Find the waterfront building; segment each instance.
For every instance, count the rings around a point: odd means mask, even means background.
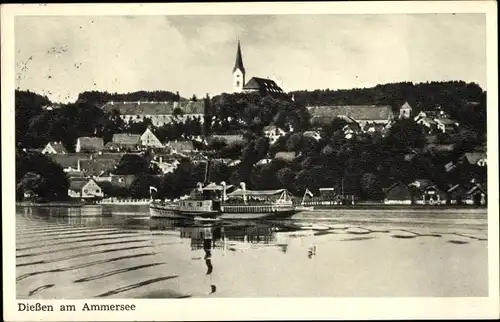
[[[391,185],[389,188],[385,189],[385,193],[384,204],[389,204],[410,205],[412,202],[412,193],[408,186],[402,182],[398,181]]]
[[[91,199],[100,198],[104,197],[103,191],[96,181],[92,179],[76,178],[70,178],[70,185],[68,191],[68,195],[70,198],[87,199]]]

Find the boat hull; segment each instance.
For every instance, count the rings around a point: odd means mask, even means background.
[[[182,219],[209,218],[225,220],[250,220],[273,219],[288,218],[294,215],[297,211],[293,209],[284,209],[272,211],[259,211],[255,212],[251,211],[247,212],[233,211],[213,211],[209,212],[201,211],[185,211],[169,207],[150,205],[150,218],[178,218]]]

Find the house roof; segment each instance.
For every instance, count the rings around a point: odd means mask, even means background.
[[[104,146],[104,142],[102,138],[98,137],[79,137],[78,140],[80,144],[80,149],[84,149],[96,151],[102,150]]]
[[[427,123],[431,125],[436,125],[436,122],[432,119],[428,117],[424,117],[420,119]]]
[[[263,131],[268,132],[272,131],[281,130],[280,128],[274,125],[268,125],[269,126],[265,126],[263,129]]]
[[[262,91],[270,93],[283,93],[283,90],[277,85],[275,81],[268,79],[256,77],[252,77],[243,87],[244,90],[255,90]]]
[[[425,189],[436,185],[430,180],[426,179],[418,179],[414,181],[410,184],[410,185],[420,189]]]
[[[118,162],[117,160],[111,159],[103,159],[97,160],[93,159],[95,160],[81,160],[79,161],[80,165],[80,170],[86,174],[86,175],[93,176],[98,176],[108,170],[112,170],[114,167]]]
[[[78,160],[83,159],[81,160],[89,159],[89,155],[88,154],[78,153],[71,153],[67,154],[53,154],[48,156],[62,167],[65,168],[71,167],[76,168],[78,164]]]
[[[408,109],[412,110],[412,108],[408,102],[406,102],[399,108],[402,109]]]
[[[296,155],[296,153],[294,152],[277,152],[275,156],[275,159],[282,159],[287,161],[291,161],[291,160],[295,159]]]
[[[101,107],[104,111],[109,112],[117,109],[121,115],[169,115],[174,114],[174,109],[179,108],[183,114],[204,114],[205,108],[205,104],[204,100],[200,100],[196,101],[176,102],[171,101],[169,102],[108,102]]]
[[[457,121],[455,120],[444,118],[440,119],[435,119],[435,122],[440,123],[444,125],[454,125]]]
[[[401,200],[410,199],[411,197],[411,192],[407,185],[406,185],[402,182],[398,181],[398,182],[393,183],[390,187],[384,190],[385,191],[386,199],[391,200]]]
[[[189,151],[194,149],[193,143],[190,141],[171,141],[166,144],[169,146],[169,147],[178,151]]]
[[[243,135],[211,135],[208,140],[208,141],[213,140],[219,140],[223,141],[227,144],[229,144],[241,142],[245,142]]]
[[[71,190],[76,191],[80,191],[88,182],[92,180],[93,179],[77,178],[69,178],[70,183],[69,188]]]
[[[333,121],[334,117],[349,117],[357,121],[384,120],[390,120],[393,116],[392,108],[390,106],[368,105],[351,105],[337,106],[331,105],[333,106],[310,106],[308,109],[312,119],[317,118],[328,118]]]
[[[121,145],[135,145],[140,144],[140,141],[141,135],[137,134],[123,133],[116,133],[118,134],[113,134],[112,141],[113,143]]]
[[[467,161],[471,164],[477,164],[477,162],[483,159],[486,159],[486,153],[476,152],[472,152],[470,153],[465,153],[464,155]]]
[[[48,146],[49,145],[53,148],[56,153],[60,154],[67,153],[67,151],[63,144],[60,142],[50,142],[46,145]]]

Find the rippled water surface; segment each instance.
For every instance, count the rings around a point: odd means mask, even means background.
[[[353,297],[370,296],[487,296],[487,215],[485,209],[410,209],[406,210],[372,209],[349,209],[325,210],[295,215],[292,219],[272,222],[232,221],[210,224],[149,218],[148,208],[143,206],[121,206],[117,207],[61,208],[40,208],[18,207],[16,215],[16,290],[18,299],[145,298],[228,297],[321,296]]]

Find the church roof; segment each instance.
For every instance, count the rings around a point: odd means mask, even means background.
[[[245,90],[255,90],[267,92],[272,93],[283,93],[283,91],[273,80],[262,78],[256,77],[252,77],[243,88]]]
[[[233,69],[233,73],[238,69],[240,69],[244,74],[245,72],[245,70],[243,64],[242,55],[241,50],[240,43],[238,40],[237,53],[236,58],[235,65]]]

